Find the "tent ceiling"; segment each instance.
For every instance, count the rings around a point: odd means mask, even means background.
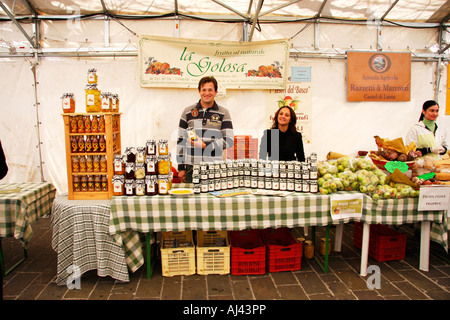
[[[41,19],[54,19],[72,15],[80,15],[88,17],[107,13],[124,18],[145,18],[165,16],[175,16],[208,19],[220,21],[252,21],[257,17],[259,22],[278,21],[293,21],[301,19],[309,19],[317,17],[334,19],[355,20],[371,20],[380,19],[395,22],[424,23],[447,23],[450,17],[450,0],[307,0],[162,0],[155,0],[149,1],[137,0],[0,0],[4,7],[18,20],[32,16]],[[11,19],[9,14],[0,6],[0,19]]]

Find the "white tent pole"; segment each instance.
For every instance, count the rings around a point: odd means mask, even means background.
[[[36,54],[34,62],[32,64],[31,70],[33,74],[33,78],[34,82],[33,84],[34,88],[35,103],[36,117],[36,124],[37,132],[38,144],[37,148],[38,148],[40,168],[41,178],[41,182],[45,181],[44,177],[43,166],[44,162],[42,160],[42,153],[41,146],[42,144],[40,136],[40,129],[39,110],[39,106],[37,88],[38,83],[37,80],[36,72],[36,68],[38,64],[38,58]]]

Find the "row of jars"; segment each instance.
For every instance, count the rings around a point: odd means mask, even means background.
[[[77,136],[70,136],[71,146],[71,153],[99,153],[106,152],[106,140],[103,134],[98,136],[94,135],[88,135],[86,136],[81,135]]]
[[[72,156],[72,173],[99,172],[107,172],[107,162],[105,154],[100,156],[98,155],[82,155],[80,156]]]
[[[132,162],[145,163],[147,156],[165,156],[169,155],[168,140],[166,139],[160,139],[157,144],[157,141],[152,139],[153,140],[147,140],[145,147],[127,147],[124,154],[126,162]]]
[[[237,177],[218,178],[203,180],[197,180],[193,177],[194,193],[204,193],[208,192],[239,188],[245,188],[260,189],[282,191],[289,191],[313,193],[318,193],[318,184],[317,180],[290,179],[284,178],[263,177],[241,176],[235,176]]]
[[[114,174],[119,175],[125,175],[126,179],[138,179],[142,178],[147,175],[157,175],[155,174],[165,175],[170,174],[172,165],[170,155],[150,156],[146,157],[144,162],[127,162],[126,156],[116,155],[114,158]]]
[[[122,175],[114,175],[112,180],[113,188],[113,192],[115,196],[119,196],[123,195],[130,196],[145,196],[143,195],[151,196],[159,194],[162,195],[167,195],[169,191],[172,187],[172,174],[162,175],[145,176],[145,178],[139,179],[126,179],[126,176]]]
[[[106,175],[84,175],[80,176],[75,174],[72,178],[73,184],[73,192],[91,192],[108,191],[108,180]]]
[[[105,133],[105,119],[104,115],[93,115],[92,117],[89,115],[78,115],[69,117],[70,129],[70,133]]]

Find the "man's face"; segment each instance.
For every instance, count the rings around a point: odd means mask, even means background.
[[[206,104],[211,104],[213,101],[214,103],[215,96],[217,95],[217,91],[215,91],[214,84],[211,82],[206,82],[208,83],[204,83],[199,92],[201,101]]]

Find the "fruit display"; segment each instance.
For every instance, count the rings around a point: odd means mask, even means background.
[[[418,192],[414,188],[406,184],[389,182],[388,176],[384,171],[380,169],[367,157],[363,158],[345,157],[341,157],[336,160],[320,161],[318,164],[318,169],[319,179],[318,177],[319,192],[324,195],[340,191],[358,191],[370,195],[375,199],[384,198],[382,199],[411,197],[418,197]]]

